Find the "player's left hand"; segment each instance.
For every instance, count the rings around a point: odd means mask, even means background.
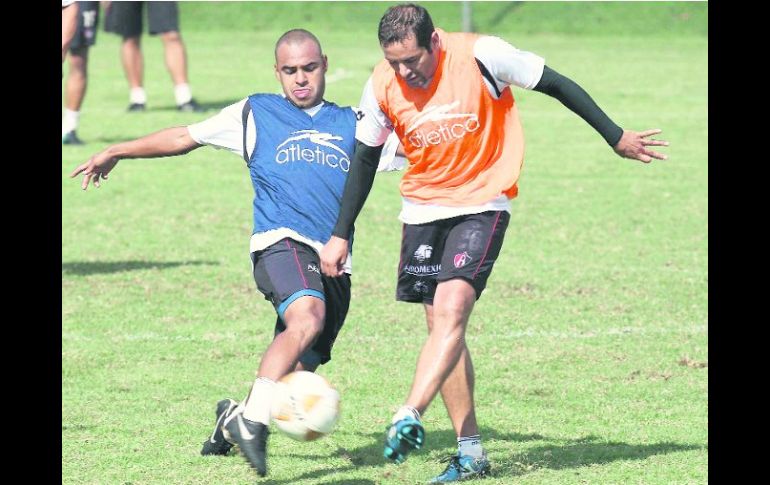
[[[348,241],[336,236],[331,236],[330,240],[325,244],[320,253],[320,260],[322,273],[327,276],[332,277],[337,277],[343,275],[343,265],[347,258],[348,252]]]
[[[661,133],[662,129],[652,129],[641,132],[637,132],[624,130],[620,140],[613,148],[616,153],[625,158],[635,159],[647,163],[651,162],[653,158],[661,160],[667,160],[667,155],[648,149],[647,146],[668,146],[670,142],[662,140],[648,139],[648,137]]]

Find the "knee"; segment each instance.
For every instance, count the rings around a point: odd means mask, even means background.
[[[450,342],[464,343],[465,331],[469,313],[467,308],[462,305],[456,305],[448,304],[440,308],[435,308],[434,320],[429,323],[429,332],[433,335],[439,336],[444,340]]]
[[[303,342],[310,344],[316,340],[323,330],[324,319],[312,314],[307,314],[305,315],[295,317],[292,322],[287,322],[287,331],[288,331],[294,334]]]
[[[461,301],[456,299],[452,299],[444,302],[440,306],[435,306],[435,318],[436,322],[432,323],[431,327],[447,327],[463,326],[470,314],[470,308]]]
[[[475,302],[475,292],[472,286],[466,282],[461,280],[453,280],[441,284],[434,300],[433,311],[437,326],[440,324],[452,326],[458,325],[464,327],[473,309]]]
[[[286,326],[286,330],[304,343],[313,342],[323,330],[325,317],[325,305],[324,301],[312,296],[304,296],[293,301],[283,313],[282,318]]]
[[[160,34],[162,41],[167,44],[172,43],[177,43],[181,42],[181,34],[177,31],[171,31]]]
[[[126,47],[137,49],[141,48],[140,47],[141,42],[140,41],[140,37],[124,37],[123,40],[123,46]]]

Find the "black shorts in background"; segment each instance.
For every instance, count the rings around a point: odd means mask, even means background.
[[[286,329],[282,317],[289,304],[301,296],[317,297],[325,301],[325,318],[323,331],[311,348],[302,355],[300,359],[303,364],[314,365],[324,364],[331,359],[331,350],[339,332],[343,325],[349,308],[351,283],[348,273],[334,279],[321,275],[319,256],[313,248],[289,238],[285,238],[263,250],[252,253],[253,273],[258,289],[274,306],[278,315],[275,326],[275,335]]]
[[[179,32],[179,19],[177,2],[171,2],[151,1],[147,2],[139,1],[112,1],[106,11],[105,24],[105,31],[118,34],[124,37],[140,37],[143,31],[142,14],[143,8],[146,4],[150,36],[173,31]]]
[[[510,213],[503,211],[488,211],[483,213],[466,215],[420,224],[404,224],[396,294],[396,300],[401,301],[432,304],[437,284],[442,281],[458,278],[464,279],[472,285],[476,293],[476,299],[480,298],[501,248],[510,217]]]
[[[76,32],[69,47],[71,51],[85,47],[89,47],[95,45],[99,12],[99,1],[78,1],[77,4],[79,10],[78,17],[78,23]]]

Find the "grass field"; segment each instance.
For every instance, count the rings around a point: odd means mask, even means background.
[[[663,128],[670,160],[647,165],[619,158],[588,125],[556,101],[539,93],[514,90],[527,138],[527,157],[503,250],[470,323],[467,337],[477,370],[477,414],[494,473],[488,484],[699,484],[708,483],[708,3],[474,2],[474,23],[480,32],[500,35],[518,47],[544,56],[548,65],[579,82],[617,123],[629,129]],[[120,63],[118,39],[101,31],[91,52],[89,85],[78,133],[88,144],[62,150],[62,483],[122,484],[252,484],[256,477],[240,456],[200,457],[199,450],[213,423],[215,402],[226,396],[241,399],[247,392],[261,353],[272,337],[274,311],[255,289],[248,258],[252,189],[241,158],[205,147],[179,158],[122,161],[101,189],[84,191],[66,174],[104,146],[170,126],[189,124],[209,115],[177,113],[159,39],[144,38],[148,112],[127,114],[128,92]],[[426,413],[427,446],[398,467],[381,458],[384,426],[405,397],[425,331],[421,307],[393,301],[400,234],[398,173],[380,173],[357,224],[352,306],[331,362],[320,369],[342,392],[343,417],[336,432],[321,441],[299,444],[275,432],[270,438],[269,484],[338,484],[423,483],[444,468],[437,460],[455,451],[454,435],[439,398]],[[373,65],[381,58],[375,28],[388,3],[353,2],[261,3],[194,2],[182,4],[182,31],[188,50],[191,83],[196,98],[214,111],[253,92],[279,90],[272,71],[274,40],[287,29],[303,26],[317,33],[330,60],[327,99],[354,105]],[[438,26],[459,29],[460,3],[426,3]]]

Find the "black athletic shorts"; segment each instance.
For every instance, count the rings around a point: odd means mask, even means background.
[[[179,31],[179,19],[177,2],[147,1],[112,1],[106,12],[105,23],[105,31],[119,34],[125,37],[140,37],[143,31],[142,14],[143,5],[146,4],[150,35],[154,35],[174,31]]]
[[[70,51],[85,47],[89,47],[95,45],[99,12],[99,1],[77,1],[79,10],[78,17],[78,23],[76,32],[70,44]]]
[[[262,250],[252,253],[253,275],[259,290],[274,306],[278,315],[275,327],[275,335],[286,329],[283,320],[284,312],[290,303],[303,296],[313,296],[325,301],[325,316],[324,329],[314,344],[301,356],[300,361],[304,364],[315,366],[328,362],[331,358],[331,350],[349,309],[351,284],[349,275],[345,274],[337,278],[330,278],[322,275],[320,271],[320,262],[318,254],[313,248],[288,237]]]
[[[488,211],[483,213],[467,215],[420,224],[404,224],[396,294],[396,299],[400,301],[432,304],[437,284],[442,281],[458,278],[466,279],[476,291],[476,299],[480,298],[502,245],[504,236],[510,217],[507,211]]]

